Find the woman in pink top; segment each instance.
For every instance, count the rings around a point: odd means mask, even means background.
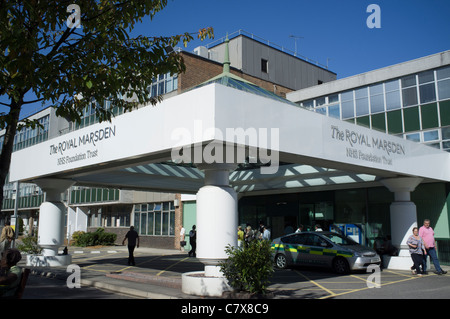
[[[427,264],[426,256],[429,255],[436,269],[435,273],[439,275],[445,274],[448,272],[441,269],[437,255],[435,247],[435,243],[434,232],[430,225],[430,220],[425,218],[423,226],[419,230],[419,236],[423,239],[427,251],[427,255],[424,255],[423,269],[425,273]]]

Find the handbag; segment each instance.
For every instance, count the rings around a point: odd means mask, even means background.
[[[183,248],[186,244],[186,241],[181,241],[180,244]]]

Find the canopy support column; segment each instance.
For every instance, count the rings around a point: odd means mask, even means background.
[[[390,209],[391,231],[392,245],[399,249],[398,256],[394,256],[386,259],[386,268],[405,270],[409,270],[412,264],[407,241],[409,237],[412,233],[412,229],[417,226],[417,215],[416,206],[411,200],[410,195],[422,181],[422,178],[408,177],[398,178],[386,179],[381,181],[390,191],[394,193],[395,201],[391,204]]]
[[[30,255],[27,259],[27,264],[33,266],[65,266],[71,263],[71,255],[58,255],[58,248],[64,245],[64,220],[66,207],[62,201],[61,194],[76,182],[62,179],[39,179],[34,181],[45,193],[45,201],[40,205],[38,235],[38,245],[43,248],[42,255]]]

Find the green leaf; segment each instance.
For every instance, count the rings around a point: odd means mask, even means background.
[[[86,85],[89,89],[92,88],[93,85],[91,81],[90,80],[86,82]]]

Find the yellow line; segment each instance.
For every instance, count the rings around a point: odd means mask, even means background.
[[[325,296],[318,299],[326,299],[326,298],[338,296],[346,294],[352,293],[369,289],[379,289],[377,288],[372,288],[366,287],[364,288],[356,289],[346,292],[335,294],[332,296]],[[383,284],[381,284],[379,288],[380,288],[383,286],[392,284],[406,281],[410,280],[414,280],[419,278],[421,277],[411,277],[411,276],[408,278],[396,281],[390,282]]]
[[[355,275],[351,275],[349,276],[357,279],[358,279],[367,283],[367,279],[369,278],[361,278]],[[377,286],[372,288],[380,288],[381,286],[382,285],[374,282],[371,282],[372,285]]]
[[[309,279],[308,277],[301,273],[297,271],[295,272],[307,280],[323,290],[330,294],[331,295],[326,297],[336,296],[335,295],[335,293],[319,284],[313,280]]]
[[[187,257],[171,265],[165,269],[159,272],[156,276],[159,276],[166,271],[179,263],[184,261],[190,257]]]

